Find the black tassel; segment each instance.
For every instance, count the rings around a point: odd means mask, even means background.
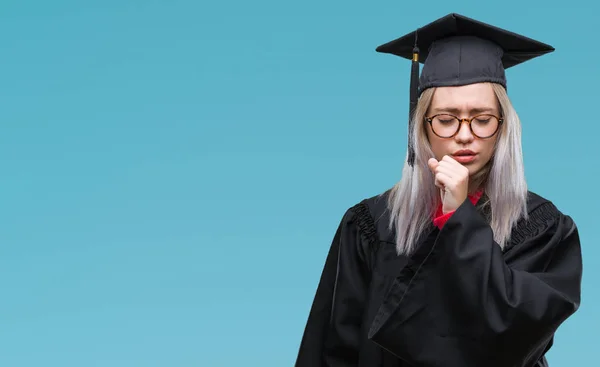
[[[419,49],[417,46],[417,33],[415,33],[415,44],[413,50],[413,56],[411,68],[410,87],[409,121],[408,142],[408,164],[413,168],[415,158],[414,143],[412,140],[413,120],[413,116],[417,106],[418,98],[419,69]]]

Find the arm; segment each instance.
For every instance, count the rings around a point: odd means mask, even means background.
[[[578,231],[570,218],[544,206],[531,213],[530,226],[540,229],[531,232],[527,239],[505,255],[494,241],[491,228],[468,199],[452,215],[431,245],[419,249],[411,260],[412,265],[403,270],[388,294],[369,333],[372,340],[404,360],[419,366],[463,366],[510,367],[533,366],[542,357],[556,330],[579,307],[582,263]]]
[[[367,260],[366,253],[363,249],[365,242],[361,237],[358,222],[362,219],[352,211],[348,211],[344,216],[336,232],[325,263],[308,318],[295,366],[300,367],[330,367],[355,366],[358,361],[359,343],[362,318],[368,283]]]

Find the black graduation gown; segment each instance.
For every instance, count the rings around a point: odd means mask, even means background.
[[[492,231],[486,220],[490,215],[481,206],[485,196],[475,206],[467,199],[440,230],[432,224],[421,240],[417,251],[409,257],[395,255],[394,232],[387,230],[389,215],[386,209],[387,192],[382,195],[365,199],[346,212],[336,232],[324,266],[301,342],[295,367],[395,367],[408,366],[437,367],[539,367],[548,365],[544,356],[552,344],[555,330],[579,308],[582,271],[582,260],[578,230],[573,220],[561,212],[549,201],[530,191],[528,199],[529,219],[518,224],[513,231],[511,243],[503,250],[493,241]]]

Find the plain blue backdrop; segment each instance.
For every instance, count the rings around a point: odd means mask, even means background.
[[[549,356],[552,367],[594,364],[600,297],[595,285],[600,275],[597,242],[593,231],[598,229],[598,86],[597,13],[593,1],[507,1],[500,3],[473,1],[235,1],[24,1],[4,0],[0,8],[0,366],[91,367],[292,366],[330,241],[345,210],[358,201],[386,190],[398,180],[405,153],[410,62],[374,52],[375,47],[453,11],[553,44],[558,51],[508,71],[510,95],[522,119],[526,172],[531,189],[549,198],[579,224],[585,263],[582,307],[560,330]]]

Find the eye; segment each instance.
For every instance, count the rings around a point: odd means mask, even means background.
[[[453,116],[445,115],[438,115],[435,120],[439,123],[444,124],[451,124],[455,122],[456,122],[456,120]]]
[[[489,116],[478,116],[475,120],[477,123],[482,124],[486,124],[490,122],[491,121],[491,117]]]

